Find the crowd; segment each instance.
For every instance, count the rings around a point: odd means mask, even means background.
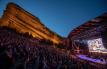
[[[6,29],[1,29],[0,27],[0,69],[91,69],[88,63],[82,63],[77,61],[79,60],[76,60],[71,57],[70,56],[70,52],[66,50],[59,49],[52,46],[40,45],[39,41],[36,39],[35,38],[35,42],[28,38],[26,38],[23,36],[16,34],[18,33],[13,33],[13,32]]]

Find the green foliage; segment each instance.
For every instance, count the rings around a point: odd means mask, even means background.
[[[59,44],[55,47],[59,48],[64,49],[66,48],[66,46],[62,44]]]

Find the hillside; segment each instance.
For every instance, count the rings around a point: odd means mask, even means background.
[[[17,5],[13,3],[9,3],[7,6],[6,10],[5,10],[3,15],[0,20],[0,26],[3,27],[1,26],[6,26],[10,28],[15,29],[17,32],[22,33],[27,33],[31,35],[35,38],[37,38],[49,40],[57,44],[60,43],[61,39],[62,41],[62,37],[57,34],[54,32],[53,32],[49,29],[43,24],[41,22],[38,17],[33,16],[32,14],[24,10],[24,9]]]

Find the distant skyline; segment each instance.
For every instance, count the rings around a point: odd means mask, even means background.
[[[4,9],[5,11],[6,5],[10,2],[11,2],[15,3],[24,9],[40,19],[43,24],[50,29],[60,35],[64,37],[67,37],[72,30],[84,23],[98,16],[99,16],[104,13],[107,12],[107,0],[0,0],[0,17],[2,16]]]

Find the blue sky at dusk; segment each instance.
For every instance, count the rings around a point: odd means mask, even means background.
[[[68,35],[72,30],[85,22],[89,21],[89,20],[106,12],[107,12],[107,0],[0,0],[0,17],[3,13],[3,10],[5,10],[6,4],[10,2],[13,2],[17,4],[21,7],[35,16],[37,16],[41,21],[46,26],[53,31],[57,33],[62,36],[67,37]]]

